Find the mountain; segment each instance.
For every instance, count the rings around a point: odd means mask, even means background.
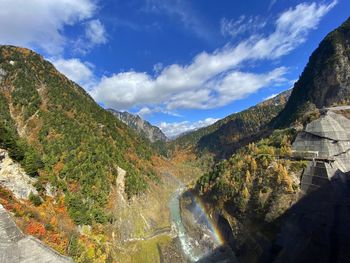
[[[274,127],[280,127],[287,126],[302,117],[304,113],[312,109],[326,107],[334,105],[342,105],[350,103],[350,17],[341,26],[330,33],[325,37],[310,57],[309,61],[299,79],[295,84],[289,100],[285,107],[276,118],[274,121]]]
[[[331,107],[350,103],[350,18],[345,23],[328,35],[313,53],[304,71],[295,85],[286,105],[272,121],[261,127],[272,132],[259,139],[235,150],[233,155],[217,163],[207,172],[200,177],[193,188],[189,190],[194,196],[199,196],[208,213],[212,216],[222,237],[235,253],[240,262],[346,262],[350,255],[345,245],[350,243],[349,224],[350,213],[346,206],[350,193],[349,180],[350,164],[348,156],[349,148],[349,129],[350,121],[343,116],[350,107]],[[212,141],[222,147],[220,135],[224,137],[244,136],[246,130],[234,128],[230,130],[223,124],[224,131],[215,136],[221,128],[205,136],[216,139]],[[253,135],[258,138],[262,128],[258,128]],[[305,124],[304,129],[300,131],[297,123]],[[204,136],[198,140],[198,145],[203,140]],[[246,122],[241,122],[242,127],[246,126]],[[204,145],[209,148],[210,142]],[[328,109],[317,110],[324,107]]]
[[[166,136],[158,127],[151,124],[149,122],[142,119],[137,115],[134,115],[125,111],[123,112],[118,111],[113,109],[108,109],[112,114],[127,125],[134,130],[140,135],[145,138],[149,140],[153,143],[157,141],[167,141],[167,137]]]
[[[179,137],[172,143],[182,148],[193,148],[200,153],[208,152],[215,155],[218,158],[222,158],[228,156],[233,153],[233,151],[246,143],[259,138],[264,133],[268,131],[268,124],[283,108],[290,95],[291,90],[283,92],[275,97],[262,102],[241,112],[232,114],[207,127],[202,128]]]
[[[109,200],[111,188],[117,178],[119,166],[127,171],[125,189],[129,196],[140,193],[146,189],[150,178],[156,178],[151,159],[153,151],[148,142],[138,136],[123,123],[115,118],[113,114],[103,109],[79,86],[57,71],[53,65],[31,50],[12,46],[0,46],[0,147],[8,150],[10,156],[21,164],[28,174],[37,178],[36,186],[41,194],[47,185],[51,185],[59,197],[63,196],[69,214],[76,224],[107,223],[111,214],[106,207]]]

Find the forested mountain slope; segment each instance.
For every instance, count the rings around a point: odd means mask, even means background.
[[[187,148],[192,147],[199,153],[209,152],[218,158],[222,158],[228,156],[233,153],[233,151],[246,143],[259,138],[261,134],[265,131],[267,125],[283,108],[290,95],[291,90],[288,90],[275,97],[258,104],[241,112],[232,114],[207,127],[202,128],[179,137],[172,143],[182,148]]]
[[[228,158],[219,162],[199,179],[192,191],[204,201],[212,214],[217,214],[217,225],[241,262],[346,262],[349,254],[344,245],[349,243],[350,238],[348,234],[350,226],[348,222],[349,214],[346,208],[350,190],[349,183],[348,158],[343,158],[345,166],[339,169],[336,160],[332,165],[332,158],[339,158],[335,149],[339,143],[338,139],[330,140],[348,131],[335,121],[330,121],[330,125],[323,125],[321,108],[331,106],[350,104],[350,18],[345,23],[328,35],[313,53],[300,78],[296,83],[285,107],[267,126],[272,134],[238,149]],[[319,157],[325,147],[330,153],[325,160],[315,161],[315,158],[297,156],[293,153],[298,149],[293,142],[302,126],[297,124],[309,124],[313,119],[318,119],[319,125],[312,124],[303,131],[315,135],[311,140],[305,139],[298,141],[309,153],[316,152]],[[311,191],[301,191],[302,184],[309,186]],[[330,133],[331,137],[315,136]],[[340,118],[346,128],[347,122],[344,118]],[[308,171],[313,177],[312,181],[308,180]],[[227,130],[227,136],[236,134]],[[346,154],[347,150],[342,149],[340,154]],[[347,137],[340,142],[347,144]],[[329,140],[329,146],[322,140]],[[317,134],[311,130],[316,128]],[[217,139],[216,144],[221,145]],[[309,171],[307,167],[313,167]]]
[[[29,175],[38,176],[37,188],[42,192],[48,182],[59,193],[64,194],[69,213],[77,224],[91,224],[95,222],[104,223],[108,221],[109,215],[105,207],[107,203],[111,186],[115,183],[118,165],[127,171],[126,184],[126,191],[130,196],[146,189],[148,177],[155,178],[152,168],[151,157],[153,153],[147,142],[139,137],[123,123],[115,118],[111,113],[103,109],[80,87],[58,72],[51,63],[45,60],[39,55],[27,49],[10,46],[0,46],[0,147],[8,150],[12,158],[20,162]]]

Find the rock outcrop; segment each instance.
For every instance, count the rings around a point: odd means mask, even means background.
[[[126,111],[122,112],[116,110],[110,109],[108,110],[117,118],[123,122],[140,135],[145,138],[146,138],[153,143],[153,142],[160,141],[167,141],[167,138],[165,134],[157,127],[142,119],[137,115],[134,115],[127,112]]]
[[[291,95],[285,107],[278,116],[274,123],[275,127],[287,126],[302,117],[305,112],[314,108],[319,108],[342,104],[347,104],[350,100],[350,18],[339,27],[339,28],[328,34],[311,56],[308,63],[299,79],[295,84]]]
[[[9,190],[13,193],[16,198],[21,199],[28,199],[30,193],[37,194],[37,190],[33,185],[37,180],[29,176],[28,176],[18,163],[15,163],[9,156],[7,151],[0,149],[0,185]]]

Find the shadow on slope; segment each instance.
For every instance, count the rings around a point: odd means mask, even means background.
[[[210,254],[197,261],[201,263],[212,262],[276,262],[280,263],[297,262],[339,263],[350,262],[350,187],[349,183],[343,183],[338,179],[333,179],[332,181],[328,181],[316,190],[309,192],[276,220],[264,226],[275,230],[275,238],[268,245],[266,239],[265,246],[262,246],[262,242],[259,238],[259,231],[252,233],[246,232],[254,239],[253,243],[246,244],[237,251],[234,242],[227,236],[226,240],[224,245],[216,249]],[[220,226],[221,232],[227,233],[227,229],[223,228],[221,221]]]
[[[269,136],[273,133],[273,130],[267,127],[261,128],[262,130],[254,132],[249,132],[242,129],[236,127],[239,126],[236,122],[231,122],[225,124],[219,129],[213,133],[202,137],[199,141],[197,147],[197,152],[203,152],[208,151],[212,154],[214,154],[214,159],[217,161],[228,158],[233,154],[239,149],[249,144],[250,143],[258,141]],[[237,136],[233,139],[226,139],[231,136]]]
[[[217,248],[208,255],[207,255],[198,261],[196,262],[199,263],[211,263],[215,262],[226,263],[236,263],[238,262],[234,254],[234,253],[230,247],[226,245],[223,245]]]
[[[280,228],[275,241],[270,252],[271,258],[266,262],[320,262],[325,263],[332,262],[350,262],[350,191],[349,184],[342,183],[340,180],[335,179],[316,190],[307,194],[288,210],[275,222]]]

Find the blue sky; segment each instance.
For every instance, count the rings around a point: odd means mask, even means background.
[[[17,45],[34,49],[52,62],[62,72],[85,88],[97,102],[107,108],[131,111],[159,126],[170,137],[185,131],[207,125],[218,119],[242,110],[291,87],[302,71],[310,55],[325,35],[346,20],[350,13],[350,2],[346,0],[303,1],[295,0],[238,1],[226,0],[217,1],[201,0],[100,0],[0,0],[0,43]]]

